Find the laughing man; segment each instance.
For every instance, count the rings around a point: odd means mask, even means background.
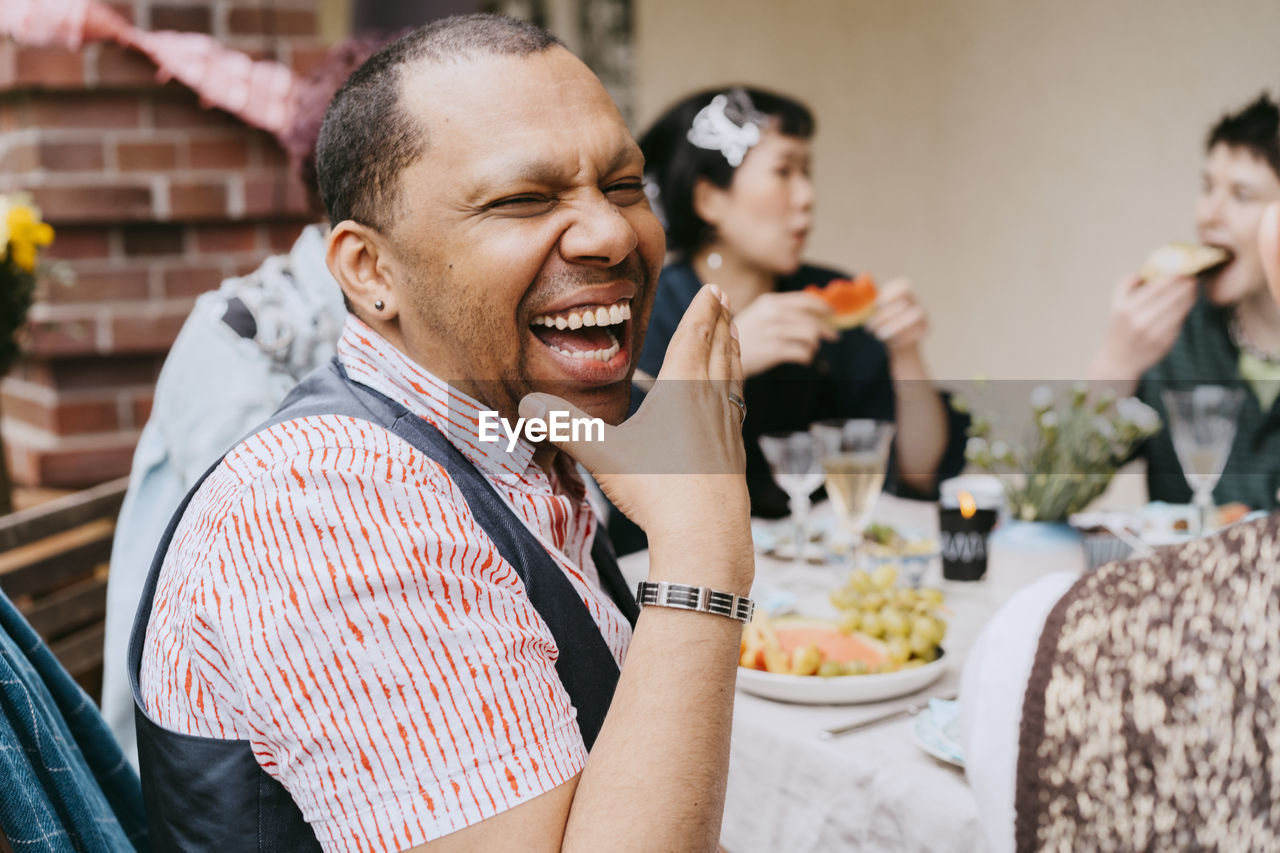
[[[714,287],[699,295],[672,343],[660,379],[675,379],[622,424],[664,249],[662,229],[644,198],[640,151],[593,73],[546,32],[509,19],[472,15],[429,24],[370,58],[335,97],[321,134],[318,171],[332,228],[326,257],[351,309],[335,361],[303,382],[272,421],[230,451],[192,491],[159,550],[131,647],[144,789],[156,847],[185,850],[531,850],[713,850],[723,805],[739,621],[691,607],[724,600],[742,618],[753,573],[740,427],[741,366],[728,312]],[[716,591],[637,610],[588,505],[573,460],[592,471],[609,497],[649,533],[650,579]],[[476,437],[482,411],[514,421],[557,411],[611,423],[602,442],[491,444]],[[666,475],[654,474],[644,450],[661,445]]]

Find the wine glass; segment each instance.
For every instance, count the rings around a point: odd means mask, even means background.
[[[808,543],[807,520],[811,503],[810,494],[822,485],[824,477],[821,461],[814,440],[807,431],[786,433],[770,433],[759,436],[760,448],[770,468],[773,479],[788,496],[788,505],[795,531],[795,559],[803,562]]]
[[[856,563],[856,553],[885,479],[890,449],[895,430],[892,422],[863,419],[820,420],[811,426],[810,432],[820,449],[827,491],[851,537],[849,562],[851,569]]]
[[[1198,532],[1206,533],[1213,507],[1213,493],[1228,459],[1237,430],[1237,415],[1245,393],[1242,389],[1213,385],[1201,385],[1185,390],[1163,390],[1162,395],[1168,415],[1171,439],[1186,481],[1193,491],[1193,501],[1198,511],[1200,527]]]

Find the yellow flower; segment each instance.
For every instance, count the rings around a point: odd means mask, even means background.
[[[36,265],[38,247],[49,245],[53,239],[53,228],[40,220],[38,211],[29,205],[19,203],[9,206],[4,218],[7,229],[10,259],[21,269],[27,272],[33,272]]]

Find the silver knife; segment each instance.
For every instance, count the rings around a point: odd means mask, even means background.
[[[929,699],[924,699],[921,703],[911,702],[897,708],[888,710],[856,722],[826,729],[820,731],[819,737],[824,740],[829,740],[856,731],[873,726],[905,716],[914,716],[922,711],[927,706]],[[957,693],[951,693],[934,697],[941,700],[955,700]]]

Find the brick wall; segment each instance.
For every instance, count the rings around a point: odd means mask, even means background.
[[[285,157],[273,138],[220,111],[201,109],[195,95],[177,83],[157,85],[154,66],[144,56],[112,45],[92,44],[78,51],[24,47],[0,40],[0,192],[28,190],[57,232],[49,254],[75,273],[72,284],[44,280],[32,311],[26,357],[0,384],[2,431],[14,481],[26,485],[81,488],[128,472],[133,446],[149,412],[153,385],[166,352],[197,295],[229,276],[254,269],[266,254],[287,249],[308,217],[304,190],[288,172]],[[274,58],[305,72],[323,53],[317,34],[316,3],[309,0],[206,0],[198,2],[136,0],[112,5],[141,27],[205,32],[258,58]]]

